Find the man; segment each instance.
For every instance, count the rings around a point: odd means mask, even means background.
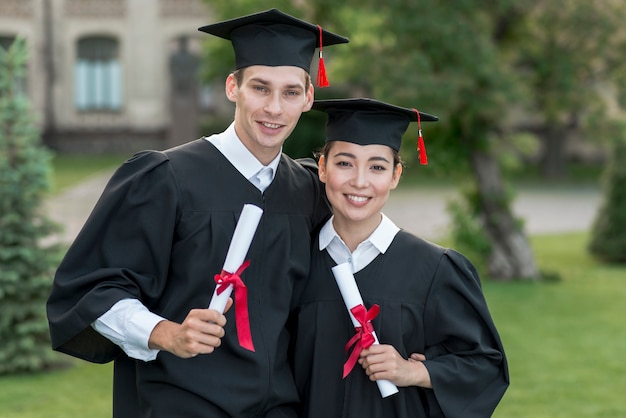
[[[226,79],[226,95],[236,106],[234,122],[225,132],[161,152],[141,152],[122,165],[112,177],[88,221],[59,266],[47,305],[53,349],[93,362],[114,361],[114,417],[295,417],[296,391],[286,357],[289,337],[286,327],[295,282],[306,279],[309,267],[309,235],[328,214],[316,179],[311,172],[281,153],[282,145],[294,128],[302,112],[310,110],[314,93],[308,70],[316,46],[346,43],[347,39],[273,9],[260,13],[207,26],[199,30],[233,41],[237,70]],[[247,255],[252,264],[240,275],[247,287],[249,322],[255,352],[239,345],[235,318],[207,308],[216,285],[213,277],[221,271],[238,217],[245,203],[252,203],[265,210]]]

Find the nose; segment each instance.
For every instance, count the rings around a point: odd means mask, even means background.
[[[367,169],[364,167],[359,167],[354,171],[354,175],[352,179],[352,185],[357,188],[364,188],[368,186],[369,185],[369,181],[367,173]]]
[[[267,98],[264,109],[267,113],[274,115],[281,114],[282,112],[282,107],[280,99],[280,96],[277,94],[272,94],[267,97]]]

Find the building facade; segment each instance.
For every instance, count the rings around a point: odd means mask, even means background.
[[[29,48],[28,71],[24,85],[47,145],[60,152],[125,152],[148,148],[161,149],[191,140],[197,134],[199,114],[211,107],[210,97],[204,95],[197,80],[200,45],[204,35],[196,29],[212,20],[205,1],[199,0],[0,0],[0,46],[6,47],[17,37],[24,37]]]

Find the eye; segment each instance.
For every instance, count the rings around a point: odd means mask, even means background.
[[[374,165],[370,168],[375,171],[385,171],[387,168],[385,166],[379,165]]]
[[[350,167],[351,165],[351,163],[347,161],[337,161],[336,165],[340,167]]]
[[[288,96],[296,97],[300,95],[300,93],[299,91],[291,90],[289,91],[287,91],[286,94]]]
[[[256,85],[252,87],[253,89],[254,90],[259,92],[263,92],[263,93],[268,91],[268,89],[264,86],[260,85]]]

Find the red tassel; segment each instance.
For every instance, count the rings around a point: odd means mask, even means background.
[[[317,76],[316,85],[322,88],[330,86],[330,84],[327,78],[325,65],[323,57],[322,48],[323,50],[322,41],[322,30],[321,26],[317,25],[319,30],[319,60]]]
[[[325,66],[323,57],[321,55],[321,50],[320,52],[320,56],[318,68],[317,79],[317,86],[322,88],[327,87],[330,85],[330,84],[327,78]]]
[[[419,153],[419,159],[421,165],[427,165],[428,163],[426,151],[421,128],[421,119],[419,111],[416,109],[411,109],[416,112],[417,116],[418,128],[418,142],[417,149]]]
[[[418,147],[420,163],[422,165],[427,165],[428,163],[425,147],[422,135],[421,134],[421,129],[420,132],[418,139]]]

